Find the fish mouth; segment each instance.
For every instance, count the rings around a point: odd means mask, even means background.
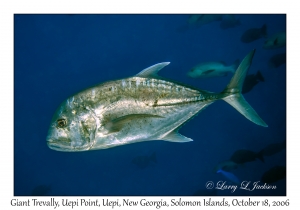
[[[73,150],[73,148],[69,145],[71,144],[65,144],[68,142],[67,140],[63,140],[59,139],[61,140],[48,139],[47,142],[48,147],[53,150],[67,152],[72,152]],[[70,139],[69,141],[70,142]]]
[[[90,145],[80,146],[72,146],[71,144],[71,140],[69,139],[64,138],[60,139],[53,139],[49,138],[51,139],[47,139],[47,144],[50,149],[63,152],[78,152],[85,151],[90,149]]]

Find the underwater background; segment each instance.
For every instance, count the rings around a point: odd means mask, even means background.
[[[270,184],[277,189],[246,190],[238,189],[236,191],[215,189],[206,190],[207,182],[211,181],[215,184],[225,180],[227,185],[232,185],[231,181],[214,170],[217,164],[230,159],[233,153],[242,149],[258,153],[269,145],[286,141],[286,64],[272,66],[272,57],[286,52],[286,46],[274,49],[264,49],[263,46],[267,38],[278,32],[286,31],[286,14],[251,15],[235,14],[234,18],[240,22],[229,27],[222,27],[222,20],[216,20],[203,24],[199,20],[191,21],[191,15],[117,15],[113,14],[99,15],[31,15],[15,14],[14,19],[14,196],[39,195],[75,195],[146,196],[150,195],[161,196],[224,195],[228,196],[249,195],[286,195],[286,179],[284,178]],[[73,94],[93,85],[107,81],[133,76],[145,68],[160,62],[172,62],[159,73],[163,77],[205,90],[216,92],[222,91],[230,81],[232,73],[224,77],[206,78],[190,78],[186,73],[198,63],[210,61],[221,61],[229,65],[233,64],[237,59],[241,60],[254,48],[256,51],[248,74],[256,74],[259,69],[265,80],[255,85],[252,90],[244,94],[245,98],[267,124],[267,128],[252,123],[224,101],[217,101],[181,127],[180,133],[195,141],[186,143],[174,143],[163,141],[153,141],[130,144],[109,149],[75,153],[67,153],[51,150],[47,147],[46,138],[51,119],[61,102]],[[276,166],[286,166],[286,150],[282,149],[274,154],[264,156],[264,162],[258,159],[251,162],[247,162],[230,172],[243,181],[257,182],[261,180],[264,173]],[[268,37],[260,37],[248,43],[242,42],[241,37],[248,29],[261,28],[265,23]]]

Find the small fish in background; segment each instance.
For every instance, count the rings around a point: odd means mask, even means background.
[[[51,186],[49,185],[40,185],[36,187],[32,190],[31,195],[34,196],[43,196],[48,194],[51,190]]]
[[[280,48],[286,46],[286,32],[281,32],[277,33],[269,37],[265,42],[263,46],[264,49],[275,49]]]
[[[272,168],[264,173],[261,179],[261,182],[269,184],[272,183],[276,182],[282,179],[286,178],[286,167],[284,166],[276,166]]]
[[[252,42],[261,38],[266,38],[267,36],[267,25],[265,24],[260,28],[252,28],[247,30],[243,33],[241,37],[241,41],[244,43],[248,43]]]
[[[268,63],[270,68],[276,68],[286,63],[286,53],[282,53],[274,55],[270,58],[269,63]]]
[[[251,74],[246,76],[243,86],[242,93],[246,93],[251,91],[253,87],[259,83],[259,82],[263,82],[265,81],[263,76],[262,75],[260,71],[256,71],[258,72],[255,74]]]
[[[222,170],[229,172],[233,170],[238,168],[239,164],[236,163],[230,160],[226,160],[228,161],[224,161],[219,163],[215,166],[213,171],[214,171],[215,174],[217,171],[221,169]]]
[[[217,171],[217,173],[221,173],[222,174],[230,181],[235,184],[240,185],[241,182],[240,181],[233,173],[225,171],[220,169],[220,170]]]
[[[192,14],[194,15],[190,15],[190,17],[188,19],[188,24],[191,25],[195,25],[200,26],[216,21],[221,21],[222,19],[222,15],[220,14]]]
[[[195,78],[199,78],[216,77],[227,76],[228,73],[235,73],[236,70],[239,64],[239,60],[236,60],[233,65],[228,66],[223,62],[204,62],[197,65],[190,70],[187,74],[190,77]]]
[[[222,16],[222,20],[220,26],[223,30],[230,28],[232,28],[240,25],[240,23],[239,19],[237,19],[236,20],[235,15],[231,14],[226,14]]]
[[[216,196],[217,194],[217,189],[213,188],[215,189],[201,189],[196,191],[193,195],[194,196]]]
[[[262,153],[263,156],[271,156],[276,154],[280,152],[285,149],[286,149],[286,140],[283,141],[278,143],[276,143],[267,145],[266,147],[262,149],[260,153]]]
[[[132,162],[134,164],[140,168],[145,168],[151,164],[156,163],[157,163],[156,155],[155,151],[152,155],[148,156],[138,156],[133,159]]]
[[[222,15],[220,14],[193,14],[188,17],[187,22],[186,24],[178,28],[177,31],[182,32],[186,31],[191,28],[195,28],[200,27],[203,25],[208,24],[215,21],[221,21],[222,19]]]
[[[242,164],[248,162],[256,161],[257,158],[263,162],[264,162],[264,159],[262,154],[263,153],[259,152],[258,153],[248,150],[241,149],[243,150],[238,150],[231,156],[230,160],[238,164]]]

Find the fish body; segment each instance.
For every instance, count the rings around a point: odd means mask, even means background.
[[[266,49],[275,49],[283,47],[286,45],[286,32],[281,32],[277,33],[268,38],[265,42],[263,48]]]
[[[286,148],[286,141],[282,141],[282,142],[271,144],[270,144],[263,149],[262,148],[261,153],[265,156],[271,156],[280,152]]]
[[[188,30],[193,28],[197,28],[215,21],[219,21],[222,20],[222,15],[218,14],[193,14],[189,16],[186,23],[178,28],[177,31],[180,32],[184,32]]]
[[[222,15],[220,14],[192,14],[194,15],[190,15],[188,19],[188,24],[193,25],[201,26],[215,21],[219,21],[222,20]]]
[[[226,29],[235,27],[241,24],[240,23],[240,22],[238,18],[237,20],[233,14],[226,14],[222,16],[222,20],[220,26],[223,30]]]
[[[227,76],[228,73],[234,73],[238,65],[239,61],[240,60],[236,60],[235,63],[229,66],[225,66],[227,65],[223,62],[204,62],[197,65],[190,70],[187,74],[189,76],[193,78],[199,78],[216,77]]]
[[[262,182],[270,184],[271,183],[273,183],[285,178],[286,178],[286,167],[284,166],[274,166],[274,167],[270,169],[264,173],[261,179]]]
[[[193,140],[178,133],[179,128],[186,122],[205,108],[217,100],[222,99],[231,105],[248,119],[259,125],[267,127],[266,123],[262,120],[250,105],[246,101],[241,94],[241,90],[244,79],[250,66],[255,51],[254,50],[246,56],[228,85],[221,93],[214,93],[194,88],[164,79],[158,76],[157,72],[170,63],[167,62],[156,64],[142,71],[138,74],[132,77],[106,82],[96,86],[89,88],[70,97],[61,104],[53,116],[48,133],[47,139],[47,143],[50,148],[58,151],[71,152],[87,151],[92,150],[105,149],[132,143],[154,140],[162,140],[174,142],[188,142]]]
[[[263,76],[262,75],[260,71],[256,71],[258,72],[255,74],[251,74],[246,76],[243,86],[243,88],[242,93],[244,94],[251,91],[253,87],[259,83],[259,82],[263,82],[265,81]]]
[[[271,57],[269,61],[269,67],[274,68],[276,68],[286,63],[286,53],[279,53],[281,54],[277,54]]]
[[[248,150],[238,150],[231,156],[230,160],[238,164],[242,164],[248,162],[256,161],[256,159],[260,159],[263,163],[264,161],[264,157],[263,159],[262,153],[258,152],[258,153]]]
[[[247,30],[243,33],[241,37],[241,41],[245,43],[249,43],[262,38],[266,38],[267,36],[267,27],[265,23],[261,28],[252,28]]]

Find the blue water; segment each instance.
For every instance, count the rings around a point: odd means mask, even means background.
[[[220,22],[216,21],[202,26],[191,27],[183,31],[178,29],[187,24],[188,15],[14,15],[14,195],[30,195],[35,187],[42,185],[50,186],[51,190],[43,194],[50,195],[178,195],[184,196],[192,195],[198,190],[204,189],[208,181],[217,182],[226,179],[220,174],[214,173],[213,169],[217,163],[228,159],[236,150],[245,149],[257,152],[269,144],[280,142],[286,139],[286,64],[276,68],[270,68],[267,63],[273,55],[287,51],[286,47],[270,50],[263,49],[264,37],[248,44],[240,41],[240,37],[247,29],[260,27],[266,23],[268,35],[286,30],[286,15],[234,15],[240,19],[241,25],[224,30],[220,28]],[[218,101],[210,106],[182,127],[179,132],[195,141],[186,143],[175,143],[160,141],[142,142],[108,149],[78,153],[67,153],[50,150],[46,144],[47,131],[52,117],[56,109],[63,100],[85,88],[106,81],[135,75],[143,69],[154,64],[167,61],[172,63],[160,72],[161,76],[213,92],[222,91],[229,81],[232,73],[225,77],[202,79],[187,78],[186,72],[201,61],[223,61],[231,65],[236,59],[242,60],[254,47],[256,51],[249,73],[256,73],[259,69],[266,80],[258,84],[248,93],[244,95],[247,100],[269,127],[265,128],[252,123],[223,101]],[[233,172],[239,179],[254,182],[260,180],[264,172],[277,165],[286,166],[286,151],[284,150],[272,156],[265,157],[265,164],[258,160],[247,163]],[[237,190],[233,193],[229,190],[217,190],[217,195],[286,195],[286,178],[271,184],[276,186],[277,190]],[[150,156],[155,151],[157,162],[141,169],[131,162],[136,156]]]

